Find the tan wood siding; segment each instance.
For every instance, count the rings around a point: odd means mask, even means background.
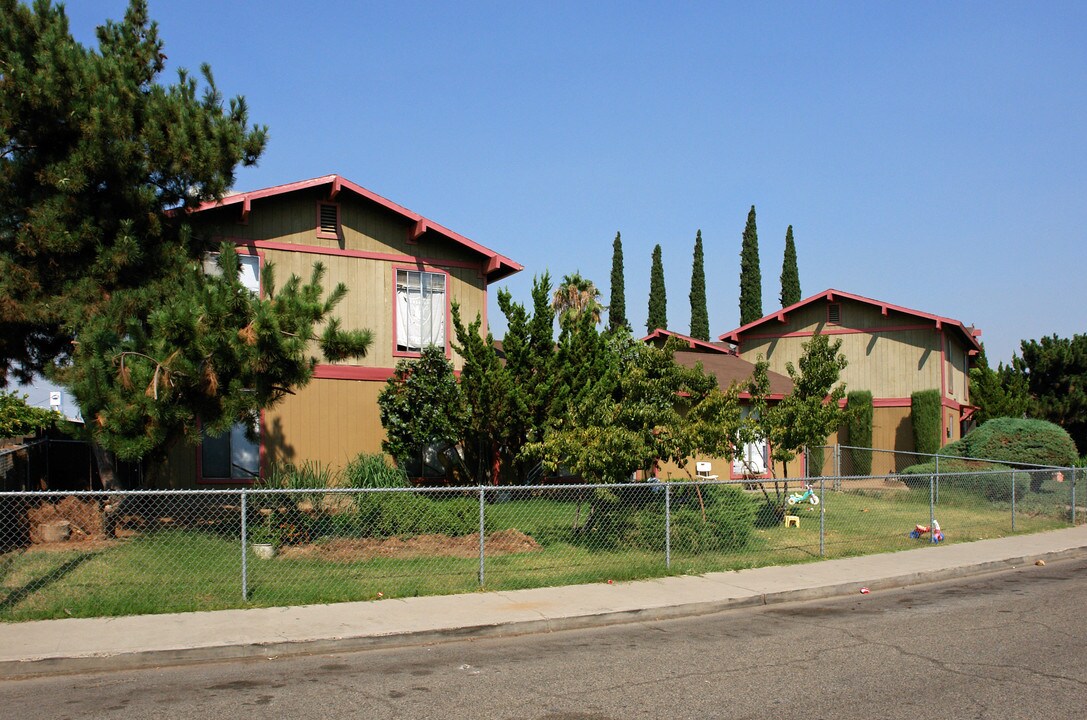
[[[339,469],[361,452],[380,453],[384,432],[380,422],[377,397],[384,386],[382,382],[316,379],[275,408],[265,412],[262,438],[267,462],[288,461],[296,464],[308,461],[314,461]]]

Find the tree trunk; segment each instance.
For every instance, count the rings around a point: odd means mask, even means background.
[[[113,455],[96,443],[92,441],[90,444],[98,469],[99,476],[103,490],[110,491],[117,491],[122,489],[117,478],[115,465]]]

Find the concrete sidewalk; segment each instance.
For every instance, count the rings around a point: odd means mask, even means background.
[[[204,661],[422,644],[466,638],[503,636],[713,613],[735,607],[854,594],[864,585],[873,591],[994,571],[1045,560],[1087,556],[1087,525],[1055,531],[968,543],[928,546],[908,551],[787,566],[640,581],[335,604],[106,618],[53,620],[0,625],[0,678],[157,666]]]

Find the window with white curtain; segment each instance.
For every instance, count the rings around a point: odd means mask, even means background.
[[[440,273],[406,270],[396,270],[396,349],[405,352],[420,352],[430,344],[444,348],[446,340],[446,276]]]

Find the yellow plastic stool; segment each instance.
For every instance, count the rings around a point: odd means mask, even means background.
[[[800,520],[799,516],[793,515],[784,515],[784,521],[785,527],[795,527],[799,528],[800,524]]]

